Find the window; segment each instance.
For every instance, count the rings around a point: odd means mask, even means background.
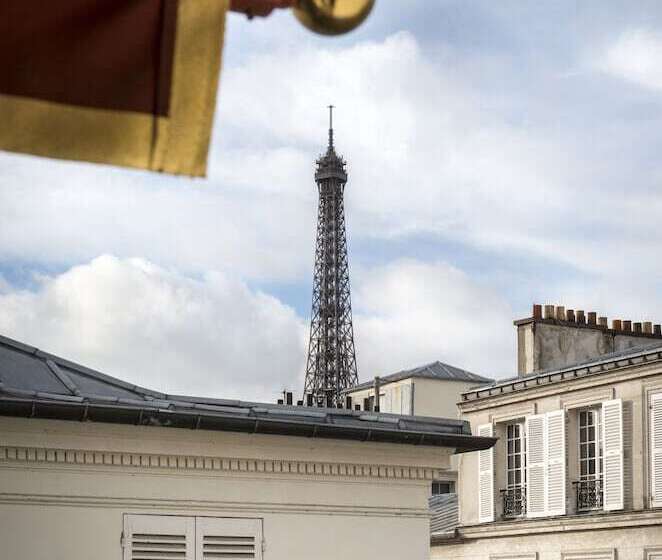
[[[454,493],[455,489],[455,485],[454,481],[432,481],[432,487],[431,494],[434,495],[449,494]]]
[[[601,477],[602,469],[602,454],[600,414],[598,409],[588,409],[579,411],[579,449],[580,471],[580,480],[596,479]]]
[[[526,509],[526,451],[525,432],[524,423],[511,423],[506,426],[506,489],[502,491],[502,495],[504,511],[503,510],[504,517],[516,517],[524,514]]]
[[[524,428],[523,424],[519,423],[507,424],[507,488],[519,488],[525,485],[526,481],[525,460],[525,451]]]
[[[603,462],[601,418],[600,410],[596,408],[579,410],[579,431],[578,443],[579,447],[579,481],[577,485],[577,507],[578,511],[602,508],[602,482]]]

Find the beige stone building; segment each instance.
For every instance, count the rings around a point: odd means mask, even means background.
[[[425,365],[379,377],[380,394],[379,399],[380,412],[410,415],[451,418],[458,417],[457,403],[463,393],[471,388],[489,383],[493,380],[439,361],[436,361]],[[361,410],[373,410],[375,395],[375,380],[373,379],[351,388],[345,393],[352,398],[352,403]]]
[[[376,381],[379,388],[379,409],[381,413],[447,418],[459,418],[457,403],[463,393],[473,387],[488,383],[492,380],[460,368],[438,361],[425,365],[391,374],[359,384],[346,392],[355,408],[359,410],[369,411],[374,409]],[[457,482],[457,467],[458,455],[451,457],[451,468],[443,472],[442,476],[432,482],[430,489],[432,495],[455,493]]]
[[[463,418],[469,421],[476,434],[499,437],[494,448],[461,456],[459,470],[459,496],[460,526],[453,531],[432,536],[432,559],[602,560],[662,560],[662,338],[659,325],[614,321],[611,328],[595,314],[546,306],[544,317],[540,306],[534,306],[533,316],[517,323],[519,376],[465,392],[459,405]]]
[[[472,437],[467,423],[454,418],[447,420],[333,409],[284,406],[164,394],[130,384],[0,336],[0,557],[15,560],[168,560],[255,559],[274,560],[364,558],[392,560],[429,558],[429,486],[450,467],[451,454],[490,447],[495,439]]]

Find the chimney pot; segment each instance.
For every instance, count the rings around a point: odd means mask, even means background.
[[[608,328],[608,318],[606,317],[599,317],[598,322],[599,320],[599,325],[602,327]]]
[[[596,325],[597,323],[597,313],[595,312],[588,312],[587,316],[588,318],[588,324],[591,325]]]
[[[586,320],[584,310],[577,310],[576,313],[576,322],[580,324],[585,324]]]
[[[555,306],[553,305],[545,305],[544,310],[544,318],[547,319],[554,319],[555,315]]]
[[[556,319],[562,321],[566,320],[565,319],[565,307],[563,306],[557,306],[556,309]]]
[[[652,322],[648,321],[645,321],[643,324],[643,332],[646,334],[652,334]]]
[[[642,323],[640,322],[635,322],[633,325],[633,329],[635,333],[642,333]]]
[[[612,320],[612,329],[618,331],[622,330],[622,321],[620,320]]]
[[[569,322],[575,322],[575,313],[573,309],[568,309],[566,312],[566,320]]]
[[[653,333],[656,335],[662,335],[662,326],[659,324],[655,324],[653,327]]]
[[[542,305],[538,304],[534,304],[533,307],[533,319],[537,320],[538,319],[542,319],[543,317],[542,309]]]
[[[632,321],[630,320],[623,320],[622,325],[623,331],[626,332],[632,332]]]

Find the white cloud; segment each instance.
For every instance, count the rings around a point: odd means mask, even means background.
[[[355,302],[355,329],[357,341],[357,358],[361,377],[365,379],[438,360],[488,376],[502,376],[515,372],[515,334],[512,328],[512,311],[507,303],[491,289],[478,284],[463,272],[445,263],[425,263],[409,260],[403,260],[359,274]]]
[[[41,276],[34,291],[10,289],[0,294],[0,333],[142,386],[173,393],[273,401],[285,386],[297,392],[302,389],[308,326],[293,310],[272,297],[249,289],[243,283],[217,271],[196,279],[157,266],[145,260],[102,256],[55,276]],[[484,374],[503,374],[513,371],[514,355],[509,306],[489,289],[478,285],[459,270],[442,263],[428,264],[415,261],[402,261],[359,273],[356,278],[355,306],[355,332],[360,373],[362,379],[439,359]]]
[[[225,63],[208,181],[197,181],[81,164],[60,163],[24,157],[0,156],[0,259],[63,263],[84,262],[103,252],[125,257],[135,255],[188,272],[227,270],[245,279],[292,281],[308,275],[312,264],[316,202],[312,160],[326,143],[326,103],[336,103],[337,148],[348,158],[347,216],[351,244],[358,238],[390,239],[409,234],[445,239],[493,253],[531,255],[595,274],[621,274],[622,265],[601,255],[636,248],[643,258],[636,262],[654,262],[661,239],[651,220],[642,220],[633,202],[646,195],[646,215],[662,203],[662,197],[652,185],[662,174],[657,164],[647,163],[646,172],[636,170],[637,147],[619,145],[620,134],[595,131],[589,143],[571,127],[561,133],[526,118],[509,119],[510,114],[527,116],[527,107],[507,108],[504,100],[495,104],[493,92],[477,89],[464,69],[462,52],[421,45],[413,35],[403,31],[379,41],[316,44],[305,49],[279,44]],[[610,157],[613,152],[627,160],[626,166]],[[488,74],[491,58],[480,61]],[[614,175],[629,183],[614,186]],[[598,160],[587,148],[598,150]]]
[[[120,259],[110,256],[101,256],[84,265],[77,266],[58,276],[41,278],[36,292],[18,291],[0,294],[0,332],[110,374],[153,389],[174,393],[272,401],[283,387],[298,388],[302,383],[304,348],[304,326],[293,310],[271,296],[249,290],[244,284],[220,273],[209,273],[196,280],[139,259]]]
[[[607,48],[598,61],[598,67],[604,71],[614,76],[646,88],[658,91],[662,90],[662,34],[643,28],[634,28],[624,32]]]

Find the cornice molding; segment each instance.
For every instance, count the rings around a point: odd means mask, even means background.
[[[432,468],[373,464],[345,463],[272,459],[262,459],[141,453],[115,452],[99,450],[42,448],[32,447],[0,446],[0,466],[4,463],[34,463],[79,466],[151,469],[209,472],[225,472],[272,475],[288,475],[405,480],[435,480],[444,474],[445,470]]]
[[[517,380],[512,383],[522,383],[527,382],[529,386],[512,391],[500,392],[500,386],[491,389],[495,394],[482,396],[480,398],[460,401],[458,405],[463,415],[481,411],[539,399],[578,391],[591,390],[607,385],[617,385],[622,382],[629,382],[635,380],[642,380],[642,382],[657,385],[662,379],[661,361],[647,362],[638,359],[631,364],[620,366],[609,366],[605,370],[587,376],[571,377],[556,380],[551,383],[542,383],[536,384],[536,378]],[[547,376],[559,377],[562,373],[552,373]],[[658,375],[658,379],[645,381],[645,378],[650,378]],[[583,367],[587,371],[593,368]]]
[[[527,535],[565,533],[572,531],[586,531],[640,527],[658,526],[662,525],[662,509],[657,510],[649,510],[590,515],[586,516],[562,516],[555,518],[529,519],[513,522],[499,522],[462,526],[458,528],[458,536],[468,539],[483,539],[509,537],[516,537],[520,538]]]

